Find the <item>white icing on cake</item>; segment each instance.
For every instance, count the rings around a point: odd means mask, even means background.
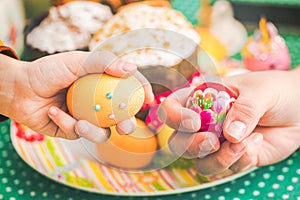
[[[195,50],[200,41],[200,37],[185,17],[180,12],[168,7],[154,7],[144,4],[139,4],[126,7],[119,12],[100,28],[91,41],[89,45],[90,50],[109,50],[120,56],[125,60],[136,64],[141,67],[150,65],[153,66],[158,65],[169,66],[173,66],[181,62],[183,58],[189,57]]]
[[[42,21],[40,25],[32,30],[27,36],[27,44],[42,51],[48,52],[50,54],[57,52],[67,51],[74,50],[86,47],[93,35],[106,21],[112,17],[112,12],[108,6],[93,2],[83,1],[74,1],[61,6],[55,7],[51,7],[49,11],[49,15]]]

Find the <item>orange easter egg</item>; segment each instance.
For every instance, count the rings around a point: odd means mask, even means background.
[[[109,127],[134,116],[140,109],[144,103],[145,93],[142,84],[133,76],[125,78],[119,78],[105,74],[92,74],[83,77],[74,82],[74,83],[68,90],[66,98],[67,98],[67,106],[70,113],[73,117],[79,120],[86,120],[95,125],[102,127]]]

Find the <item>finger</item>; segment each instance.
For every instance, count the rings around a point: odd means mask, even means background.
[[[135,73],[137,69],[137,66],[128,62],[120,60],[116,55],[111,52],[107,51],[97,51],[90,53],[90,55],[85,59],[80,71],[79,72],[79,76],[82,76],[93,73],[102,73],[104,72],[110,75],[118,77],[127,77]]]
[[[185,107],[186,102],[189,94],[191,93],[191,89],[189,88],[185,88],[177,91],[168,96],[163,102],[159,108],[158,113],[161,120],[163,121],[169,126],[182,132],[196,132],[200,129],[201,125],[199,114],[198,114],[190,109],[186,108]]]
[[[174,152],[176,155],[181,156],[187,158],[202,158],[214,152],[218,149],[220,145],[217,137],[215,134],[208,132],[199,132],[194,134],[186,133],[177,133],[172,136],[169,141],[169,146],[173,153]]]
[[[53,122],[58,126],[58,128],[54,134],[50,136],[65,138],[68,139],[77,139],[78,137],[74,130],[76,120],[66,113],[57,107],[53,106],[51,107],[50,107],[48,111],[48,115]]]
[[[246,151],[246,146],[244,142],[236,143],[231,143],[227,141],[222,144],[222,145],[220,149],[216,152],[201,159],[196,160],[195,166],[199,172],[205,175],[218,173],[222,172],[227,169],[243,156]]]
[[[136,71],[134,74],[135,77],[139,80],[143,87],[145,91],[145,103],[149,103],[153,102],[154,98],[154,96],[151,84],[149,82],[139,71]]]
[[[94,143],[101,143],[107,141],[108,137],[109,139],[110,134],[109,130],[101,128],[92,124],[87,121],[83,120],[79,120],[79,121],[75,123],[75,132],[80,136],[85,138],[90,141]]]
[[[255,166],[257,166],[258,162],[258,155],[260,150],[263,143],[263,135],[259,133],[253,133],[247,138],[245,142],[246,144],[246,153],[236,162],[230,167],[231,170],[235,172],[238,172],[247,170]]]
[[[120,134],[128,134],[133,133],[136,128],[137,124],[137,122],[135,118],[136,117],[132,117],[132,118],[125,120],[121,122],[116,125],[117,132]]]
[[[271,103],[266,96],[266,91],[264,91],[264,88],[250,87],[244,81],[246,80],[232,79],[234,80],[230,83],[234,85],[239,85],[239,92],[238,90],[239,95],[237,99],[229,111],[224,122],[223,131],[226,138],[231,142],[235,143],[239,142],[248,136],[254,129],[258,124],[260,119],[264,114],[267,110]],[[239,77],[242,79],[243,76]]]

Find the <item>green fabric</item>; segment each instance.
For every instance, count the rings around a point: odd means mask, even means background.
[[[242,177],[218,186],[193,192],[173,195],[137,198],[139,197],[117,197],[91,193],[74,189],[55,182],[45,177],[34,170],[24,163],[13,148],[10,138],[10,130],[9,121],[0,123],[0,200],[19,200],[36,199],[40,200],[44,199],[53,200],[88,200],[92,199],[111,200],[117,199],[126,200],[132,199],[155,200],[167,199],[174,200],[210,199],[214,200],[231,199],[237,200],[252,199],[300,199],[300,149],[288,158],[281,162],[276,164],[260,168]],[[292,59],[292,66],[294,67],[300,64],[300,42],[299,31],[284,30],[280,30],[286,41],[291,53]],[[182,1],[180,0],[174,0],[172,3],[173,7],[182,11],[193,24],[197,24],[197,12],[199,5],[199,1],[193,0]],[[296,0],[280,0],[276,1],[272,0],[264,0],[263,2],[272,2],[288,4],[299,5],[300,1]],[[262,2],[257,0],[251,0],[251,2]],[[240,2],[243,0],[234,0]]]

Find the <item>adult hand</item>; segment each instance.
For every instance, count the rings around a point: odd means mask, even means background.
[[[299,78],[300,70],[297,69],[292,71],[275,71],[253,72],[237,76],[224,78],[224,84],[231,88],[238,96],[236,101],[224,120],[223,132],[227,140],[221,146],[213,133],[204,132],[192,133],[198,130],[201,124],[199,117],[184,108],[188,93],[190,92],[182,90],[171,96],[165,100],[162,106],[162,116],[170,126],[181,130],[173,136],[169,147],[176,153],[180,153],[187,157],[197,157],[196,166],[199,171],[204,174],[218,173],[228,169],[235,171],[239,171],[246,170],[255,166],[261,166],[271,164],[282,160],[298,149],[300,145],[300,107],[297,106],[300,98],[300,93],[299,89],[300,82]],[[171,115],[166,115],[166,113],[174,113]]]
[[[146,92],[146,96],[145,101],[150,103],[153,99],[153,95],[151,86],[147,81],[137,70],[135,65],[117,59],[115,55],[109,52],[87,52],[73,51],[44,57],[32,62],[28,62],[14,61],[21,62],[18,67],[14,80],[13,91],[13,97],[9,104],[9,109],[6,110],[6,115],[36,131],[51,136],[69,139],[75,139],[82,136],[94,142],[101,142],[106,140],[109,136],[109,132],[105,129],[97,127],[84,120],[77,120],[68,114],[66,103],[66,93],[69,86],[80,77],[93,73],[104,73],[119,77],[124,77],[132,75],[136,76],[142,83]],[[119,133],[128,134],[134,130],[136,125],[135,118],[132,118],[121,122],[117,125]]]

